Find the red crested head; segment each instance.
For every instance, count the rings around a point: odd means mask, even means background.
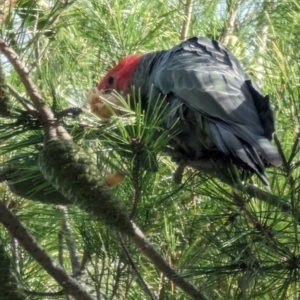
[[[100,90],[113,89],[119,92],[124,91],[122,92],[130,93],[131,89],[130,84],[132,76],[142,56],[137,55],[133,55],[124,58],[120,61],[118,65],[117,65],[108,72],[100,82],[98,85],[98,89]]]

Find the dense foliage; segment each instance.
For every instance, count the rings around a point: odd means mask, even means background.
[[[180,0],[108,0],[48,1],[19,0],[15,1],[2,1],[1,37],[16,51],[28,68],[34,82],[46,103],[56,112],[75,106],[82,107],[83,113],[75,117],[64,117],[61,122],[75,141],[97,165],[101,176],[119,171],[126,174],[124,180],[111,190],[113,197],[142,230],[152,244],[172,267],[181,275],[200,289],[210,299],[298,299],[300,291],[300,252],[298,240],[300,192],[299,120],[300,100],[300,50],[300,4],[295,0],[254,1],[246,0],[189,0],[185,2]],[[276,143],[285,158],[283,166],[277,169],[271,168],[267,171],[271,186],[270,191],[254,176],[247,180],[258,188],[251,192],[245,187],[234,188],[217,179],[187,168],[181,185],[176,185],[172,178],[177,166],[160,150],[167,141],[167,135],[161,132],[158,139],[153,131],[158,128],[159,113],[147,124],[138,104],[133,114],[136,120],[115,118],[112,122],[103,123],[86,109],[86,92],[94,86],[105,72],[125,55],[163,49],[177,44],[180,40],[195,35],[203,35],[223,41],[241,61],[246,71],[270,97],[277,121]],[[8,62],[5,56],[1,54],[0,131],[1,186],[0,191],[1,201],[9,208],[52,257],[96,299],[188,299],[188,296],[151,263],[128,237],[98,221],[90,214],[71,204],[46,181],[38,169],[37,158],[44,140],[42,124],[24,110],[24,106],[31,107],[30,97],[25,91],[20,76]],[[11,286],[19,288],[19,296],[28,299],[71,299],[37,262],[1,224],[0,229],[0,277],[10,269]],[[0,285],[0,299],[8,299],[3,292]],[[47,196],[39,194],[47,188]],[[132,144],[139,137],[139,146]]]

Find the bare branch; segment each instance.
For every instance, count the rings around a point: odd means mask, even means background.
[[[65,238],[67,246],[70,256],[72,271],[72,276],[74,277],[78,276],[81,272],[80,270],[80,266],[76,247],[75,242],[71,228],[71,226],[68,220],[68,211],[67,207],[63,206],[59,206],[59,208],[63,214],[63,216],[62,229],[65,235]]]
[[[55,297],[65,295],[64,290],[63,290],[56,292],[42,292],[32,291],[24,289],[25,294],[28,295],[36,296],[47,297]]]
[[[56,264],[46,251],[42,248],[32,235],[26,229],[15,215],[10,212],[6,207],[3,202],[0,202],[0,221],[6,228],[18,241],[39,264],[62,286],[66,293],[71,295],[77,300],[96,300],[85,289],[78,284],[78,282],[71,277],[64,271],[60,265]]]
[[[136,213],[137,207],[138,204],[141,198],[141,194],[140,173],[140,144],[141,141],[140,138],[136,138],[131,140],[131,144],[133,149],[133,153],[135,154],[135,158],[134,158],[132,174],[133,180],[134,193],[133,194],[133,204],[130,216],[131,219],[134,219]]]
[[[244,186],[240,186],[239,188],[246,191],[249,195],[269,204],[278,208],[282,211],[285,212],[292,213],[298,222],[300,222],[300,211],[298,210],[294,210],[292,205],[288,202],[281,199],[281,198],[271,194],[269,192],[261,190],[261,189],[253,185],[248,184]]]
[[[188,36],[189,29],[192,16],[193,8],[193,0],[187,0],[185,6],[185,17],[184,22],[182,27],[181,36],[180,35],[181,40],[185,40]]]
[[[282,211],[290,213],[295,217],[298,222],[300,222],[300,210],[295,210],[292,205],[292,204],[282,199],[281,198],[250,184],[246,184],[244,185],[240,183],[234,182],[230,180],[230,176],[226,177],[227,176],[221,176],[220,172],[218,173],[213,164],[211,160],[208,159],[190,160],[185,159],[185,166],[189,166],[196,170],[213,177],[218,179],[223,182],[237,189],[243,190],[251,196],[256,198],[271,205],[276,207]],[[176,162],[177,159],[177,153],[170,149],[165,149],[165,152],[169,154]],[[224,167],[220,164],[219,166],[221,170],[229,171],[226,167],[226,163],[224,160]],[[182,172],[182,169],[179,165],[179,167]]]
[[[134,272],[137,277],[139,283],[141,287],[144,291],[149,297],[149,299],[154,300],[155,300],[155,296],[148,285],[143,278],[140,273],[129,253],[121,234],[118,234],[119,241],[128,262]]]
[[[171,266],[156,250],[153,246],[147,239],[141,230],[132,222],[132,228],[134,232],[131,238],[139,247],[146,257],[148,257],[157,268],[163,272],[166,277],[170,279],[173,283],[179,287],[190,296],[194,299],[199,300],[206,300],[208,299],[198,288],[178,274]]]
[[[239,5],[239,1],[233,0],[229,1],[227,1],[227,8],[229,16],[224,26],[223,33],[221,39],[220,39],[223,44],[226,45],[228,44],[230,36],[233,34],[235,23],[237,15],[237,10]],[[237,1],[236,2],[236,3],[233,2]]]
[[[54,118],[52,111],[47,107],[30,76],[28,69],[20,59],[17,53],[10,47],[6,43],[1,37],[0,39],[0,50],[5,56],[8,60],[13,66],[15,70],[18,74],[27,92],[35,107],[41,115],[43,121],[46,122]]]
[[[30,104],[29,104],[27,99],[21,96],[18,92],[14,87],[7,83],[6,84],[6,85],[11,94],[15,97],[24,108],[28,111],[36,111],[34,107]]]
[[[10,259],[5,250],[4,244],[2,240],[0,240],[0,268],[1,272],[0,281],[0,299],[26,300],[26,295],[25,295],[22,287],[19,283],[17,279],[17,277],[12,266]]]
[[[298,129],[296,134],[295,141],[292,148],[289,159],[288,158],[288,163],[290,166],[295,156],[298,152],[298,149],[300,137],[300,130]]]
[[[0,24],[2,24],[5,20],[9,14],[11,9],[15,2],[17,2],[17,0],[2,0],[1,7],[2,5],[0,12]]]
[[[12,254],[12,258],[14,266],[17,272],[20,274],[20,269],[19,256],[18,245],[18,241],[13,237],[11,237],[11,241],[10,245],[11,243]]]
[[[80,266],[80,272],[82,273],[85,269],[87,265],[87,264],[91,258],[89,251],[86,249],[84,249],[84,251]]]
[[[84,111],[81,108],[77,107],[71,107],[66,109],[65,109],[56,113],[55,112],[55,116],[58,120],[64,117],[70,116],[74,117],[79,115]]]
[[[58,126],[53,113],[47,106],[43,100],[36,86],[30,76],[29,71],[16,52],[10,47],[6,43],[1,37],[0,40],[0,50],[5,56],[12,65],[19,76],[35,108],[40,115],[42,123],[43,122],[46,138],[49,139],[58,135],[64,137],[64,139],[71,139],[70,135],[67,132],[62,126]]]
[[[58,233],[58,259],[59,263],[63,268],[64,264],[63,247],[63,234],[61,230]]]

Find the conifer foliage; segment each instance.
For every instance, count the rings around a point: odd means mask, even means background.
[[[47,1],[20,0],[1,2],[0,33],[0,286],[0,299],[194,299],[298,299],[300,259],[298,238],[300,215],[299,99],[300,33],[300,6],[297,0],[285,1],[216,0],[210,1],[79,0]],[[269,97],[277,121],[274,143],[283,159],[282,167],[265,169],[271,186],[265,187],[256,176],[248,177],[231,164],[201,164],[188,161],[183,173],[172,160],[172,153],[168,145],[176,130],[165,131],[159,123],[164,112],[158,103],[150,117],[143,109],[139,96],[131,101],[119,97],[117,103],[122,103],[122,112],[108,120],[101,120],[90,111],[87,102],[87,95],[109,69],[125,56],[169,48],[191,36],[206,36],[223,42],[238,58],[249,75]]]

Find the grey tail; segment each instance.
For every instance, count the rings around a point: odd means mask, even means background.
[[[249,143],[241,139],[226,129],[219,125],[211,123],[211,127],[212,135],[214,142],[219,149],[221,151],[227,156],[232,158],[235,161],[245,167],[251,171],[256,173],[260,179],[265,185],[269,186],[269,182],[266,176],[265,171],[264,165],[256,150],[257,147],[253,146]],[[264,144],[259,145],[264,149],[264,153],[259,153],[265,158],[267,151]],[[269,142],[267,143],[273,148],[274,148]]]

